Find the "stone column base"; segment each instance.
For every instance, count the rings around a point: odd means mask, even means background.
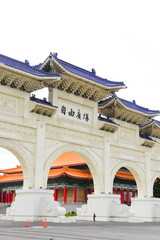
[[[6,215],[4,218],[7,220],[22,221],[27,221],[25,220],[34,221],[40,221],[46,219],[46,221],[51,222],[59,222],[59,219],[62,219],[66,212],[65,208],[61,207],[60,206],[59,202],[54,201],[53,198],[53,190],[35,189],[30,189],[28,190],[17,190],[16,192],[16,196],[15,200],[11,205],[11,207],[7,208]]]
[[[83,207],[79,209],[77,209],[78,218],[76,219],[91,220],[94,212],[96,215],[96,220],[103,221],[118,221],[122,222],[124,221],[128,221],[129,218],[135,214],[131,211],[131,207],[128,206],[120,203],[120,197],[119,195],[109,194],[95,194],[91,195],[88,195],[88,200],[87,204],[81,206]]]
[[[132,208],[133,208],[135,213],[135,217],[136,219],[140,219],[144,221],[153,222],[158,221],[159,223],[160,219],[160,198],[149,198],[146,197],[142,198],[133,198],[132,201]]]

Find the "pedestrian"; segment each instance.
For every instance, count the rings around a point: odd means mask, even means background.
[[[96,215],[97,214],[93,213],[93,221],[95,221]]]

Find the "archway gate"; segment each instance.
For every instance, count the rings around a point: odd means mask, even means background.
[[[158,121],[150,120],[160,112],[156,111],[152,111],[148,110],[128,101],[118,98],[113,92],[118,91],[126,86],[122,83],[113,82],[97,77],[94,69],[90,72],[67,63],[58,59],[57,54],[50,54],[43,64],[36,67],[29,66],[28,62],[24,63],[18,61],[1,55],[0,60],[0,140],[0,146],[10,150],[16,155],[23,168],[24,178],[24,183],[23,190],[17,191],[17,195],[15,201],[7,212],[7,219],[23,220],[27,217],[33,220],[39,219],[43,216],[47,217],[49,221],[56,221],[56,217],[64,214],[64,209],[59,206],[58,203],[51,201],[53,193],[46,189],[49,169],[53,161],[64,152],[73,152],[81,156],[86,162],[89,167],[93,177],[94,187],[94,195],[89,195],[87,205],[84,205],[78,212],[80,219],[90,219],[93,213],[96,212],[97,219],[102,220],[134,218],[142,218],[151,221],[159,219],[159,200],[152,199],[154,176],[159,176],[160,170],[160,134]],[[132,203],[131,207],[120,205],[119,196],[112,193],[113,185],[113,181],[116,173],[121,167],[125,167],[129,169],[135,178],[138,188],[138,198],[132,199]],[[39,99],[34,95],[30,96],[30,92],[43,88],[48,86],[48,101]],[[156,135],[153,130],[153,123],[156,128]],[[143,203],[143,210],[140,208]],[[33,204],[28,204],[29,200]]]

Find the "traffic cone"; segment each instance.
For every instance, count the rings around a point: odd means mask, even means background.
[[[26,220],[25,225],[25,227],[29,227],[29,223],[28,220]]]
[[[43,223],[43,227],[47,227],[47,225],[46,218]]]
[[[40,226],[43,226],[43,221],[41,219],[40,224]]]

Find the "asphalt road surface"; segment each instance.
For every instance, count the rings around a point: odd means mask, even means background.
[[[79,221],[72,223],[47,223],[47,227],[41,227],[39,222],[35,222],[29,223],[29,227],[25,227],[25,223],[23,222],[4,221],[0,221],[0,240],[25,240],[29,239],[32,240],[63,240],[139,240],[156,240],[160,239],[160,223],[127,223],[105,222]]]

